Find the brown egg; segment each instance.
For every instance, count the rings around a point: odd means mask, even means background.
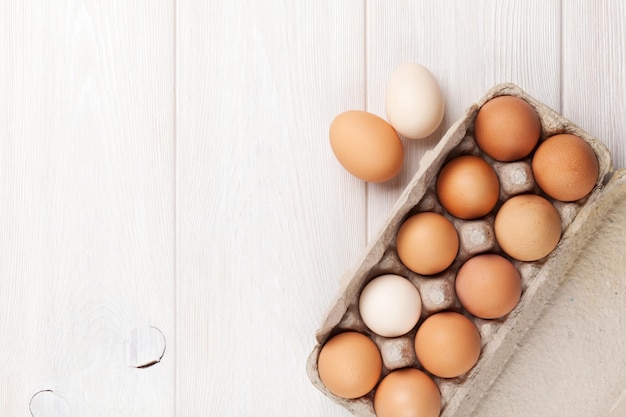
[[[382,360],[379,350],[373,341],[365,335],[355,332],[343,332],[328,340],[321,350],[318,359],[318,369],[321,380],[328,390],[335,395],[344,398],[358,398],[370,392],[376,385],[381,375],[382,369]]]
[[[477,363],[481,349],[481,338],[476,326],[467,317],[455,312],[441,312],[430,316],[418,328],[415,339],[415,349],[418,360],[425,369],[434,375],[444,378],[451,378],[459,376],[469,371]]]
[[[533,174],[537,184],[546,194],[555,199],[568,202],[580,199],[590,193],[597,182],[599,174],[598,161],[594,151],[588,143],[579,137],[571,134],[560,134],[551,137],[542,142],[533,156],[532,165]]]
[[[374,408],[377,417],[438,417],[441,410],[441,400],[439,391],[433,380],[422,371],[412,368],[406,368],[391,372],[381,382],[375,393],[374,402]]]
[[[499,161],[514,161],[525,157],[530,154],[538,142],[541,132],[541,125],[539,117],[534,108],[523,99],[512,96],[500,96],[490,100],[481,107],[476,116],[474,128],[475,139],[478,145],[487,155]]]
[[[402,167],[404,152],[402,142],[393,127],[380,117],[364,111],[347,111],[337,116],[331,124],[329,133],[331,147],[336,157],[345,169],[355,176],[365,181],[372,182],[384,182],[396,176]]]
[[[510,256],[521,261],[535,261],[548,255],[558,244],[561,234],[561,223],[559,214],[553,205],[543,197],[532,194],[523,194],[511,198],[503,204],[496,215],[494,226],[496,239],[501,248]]]
[[[499,181],[495,171],[485,160],[477,156],[469,155],[464,155],[451,160],[443,168],[439,174],[436,184],[436,189],[439,200],[446,210],[454,216],[463,219],[473,219],[481,217],[489,213],[496,205],[499,195]]]
[[[433,212],[423,212],[412,216],[403,223],[398,232],[396,240],[397,252],[401,261],[408,269],[419,274],[430,275],[441,272],[451,265],[457,254],[459,247],[459,240],[457,232],[453,224],[447,219],[441,215]]]
[[[465,309],[473,315],[480,318],[487,319],[499,318],[511,312],[520,300],[522,290],[520,274],[512,263],[502,256],[494,254],[483,254],[471,258],[462,265],[457,274],[455,282],[455,288],[458,299]]]

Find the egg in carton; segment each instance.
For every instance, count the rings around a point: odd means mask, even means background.
[[[356,415],[374,417],[374,395],[382,379],[392,371],[407,368],[425,369],[417,360],[414,345],[415,334],[424,320],[438,312],[451,311],[460,313],[472,320],[480,335],[480,354],[474,366],[464,374],[453,378],[442,378],[430,374],[440,392],[442,417],[461,417],[470,415],[483,395],[499,375],[525,333],[533,324],[601,220],[615,202],[626,193],[626,169],[613,173],[610,153],[602,143],[556,112],[528,95],[517,86],[508,83],[495,86],[476,104],[469,107],[464,116],[451,127],[435,148],[424,155],[418,171],[399,198],[384,226],[366,249],[358,266],[342,278],[339,291],[316,335],[317,344],[307,359],[307,373],[312,383],[326,395]],[[557,134],[568,133],[580,137],[591,146],[597,159],[599,173],[592,193],[574,202],[561,202],[545,196],[558,211],[561,221],[561,235],[558,244],[547,256],[535,261],[521,261],[510,258],[520,275],[522,290],[520,300],[511,312],[498,319],[481,319],[470,314],[464,309],[455,293],[456,274],[465,261],[478,254],[489,253],[504,254],[495,238],[493,213],[475,220],[464,220],[450,216],[438,201],[436,189],[437,176],[448,161],[460,155],[478,155],[491,164],[497,173],[500,185],[498,207],[513,196],[526,193],[542,194],[533,177],[530,156],[516,162],[499,162],[490,158],[477,146],[473,133],[477,113],[485,103],[498,96],[512,96],[522,98],[534,108],[541,122],[540,143]],[[330,392],[319,377],[318,362],[321,349],[334,335],[352,330],[367,336],[378,346],[382,360],[382,374],[375,387],[365,395],[352,399],[342,398]],[[442,214],[454,224],[460,241],[459,250],[451,266],[440,273],[430,276],[419,275],[408,269],[399,258],[396,246],[397,232],[408,217],[420,212],[434,212]],[[365,286],[374,279],[385,274],[395,274],[409,279],[420,292],[422,307],[419,322],[410,332],[398,337],[383,337],[370,330],[359,313],[359,298]]]

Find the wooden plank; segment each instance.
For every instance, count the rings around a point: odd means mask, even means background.
[[[626,117],[626,70],[625,66],[626,58],[626,5],[621,0],[610,0],[599,2],[587,2],[583,1],[563,2],[563,49],[562,106],[564,115],[578,124],[588,132],[604,142],[613,154],[615,167],[624,167],[626,163]]]
[[[340,275],[355,263],[365,241],[364,184],[348,175],[336,162],[328,144],[328,128],[335,115],[347,109],[362,109],[364,75],[363,12],[362,2],[210,1],[179,0],[177,6],[177,196],[177,277],[177,416],[266,416],[284,413],[304,416],[349,415],[312,387],[305,374],[305,359],[314,345],[313,334],[338,287]]]
[[[386,183],[368,185],[368,239],[373,239],[388,216],[394,203],[419,166],[419,161],[426,150],[431,149],[452,123],[458,119],[469,105],[475,102],[493,85],[503,82],[513,82],[542,102],[558,110],[560,95],[560,2],[556,0],[517,2],[484,1],[479,3],[451,1],[397,1],[367,0],[367,109],[385,118],[384,99],[387,80],[397,66],[409,62],[416,62],[428,67],[438,80],[446,100],[446,114],[440,129],[425,140],[405,140],[405,165],[398,177]]]
[[[161,363],[145,369],[133,368],[128,356],[133,330],[154,325],[172,342],[174,335],[174,94],[174,1],[80,1],[6,0],[0,6],[0,193],[2,197],[0,221],[0,396],[0,416],[25,416],[34,413],[35,417],[84,416],[174,416],[174,350],[167,351]]]

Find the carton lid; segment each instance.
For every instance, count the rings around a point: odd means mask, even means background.
[[[606,196],[610,201],[607,211],[568,272],[562,276],[562,284],[557,288],[540,317],[521,341],[518,351],[512,356],[495,383],[479,402],[474,416],[503,415],[512,410],[520,410],[516,415],[562,415],[565,409],[571,415],[585,416],[598,415],[614,417],[626,415],[626,189],[626,167],[616,172],[605,188]]]

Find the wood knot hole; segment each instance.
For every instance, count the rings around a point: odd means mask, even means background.
[[[31,399],[29,405],[30,413],[32,417],[71,417],[71,409],[69,404],[62,396],[51,390],[43,390],[34,394]]]
[[[166,339],[164,335],[158,328],[151,326],[144,326],[133,329],[130,334],[128,345],[128,360],[129,366],[136,368],[146,368],[154,365],[160,362],[164,355],[166,347]]]

